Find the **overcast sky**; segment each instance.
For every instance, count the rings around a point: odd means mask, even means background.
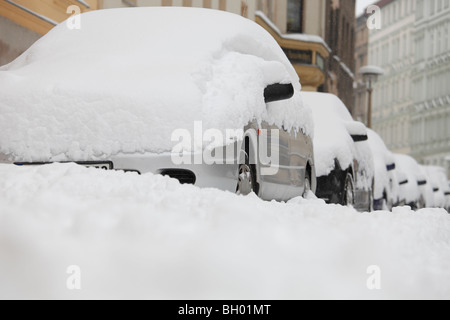
[[[363,13],[364,9],[365,8],[369,5],[378,1],[374,0],[357,0],[357,13],[356,11],[357,16],[358,16]]]

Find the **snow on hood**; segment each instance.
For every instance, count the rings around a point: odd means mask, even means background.
[[[308,92],[302,92],[302,97],[306,105],[312,110],[314,123],[314,148],[316,171],[318,177],[329,175],[334,168],[336,158],[344,170],[353,164],[353,160],[356,159],[361,162],[363,167],[368,168],[369,171],[373,170],[373,162],[371,153],[366,149],[366,143],[359,143],[357,148],[350,134],[355,134],[366,135],[367,131],[363,125],[354,121],[345,105],[337,96],[331,94]],[[371,176],[371,172],[367,172]]]
[[[110,156],[119,153],[169,152],[172,148],[171,135],[175,129],[193,129],[195,121],[203,121],[203,129],[215,128],[221,130],[242,128],[254,119],[313,133],[310,113],[303,106],[299,93],[301,86],[296,72],[275,40],[261,27],[254,22],[236,15],[220,11],[194,8],[129,8],[95,11],[81,15],[81,30],[69,30],[65,23],[58,25],[21,56],[0,70],[0,151],[17,161],[62,160],[85,160]],[[264,87],[274,83],[292,83],[297,94],[281,106],[273,106],[278,110],[267,110],[263,95]]]
[[[394,155],[390,152],[381,138],[377,133],[370,129],[367,129],[369,140],[368,140],[373,156],[374,160],[375,172],[375,180],[374,195],[375,199],[382,199],[384,191],[390,192],[392,197],[396,199],[396,194],[392,194],[397,188],[391,191],[390,184],[390,180],[395,176],[389,174],[388,166],[395,164],[395,160]]]

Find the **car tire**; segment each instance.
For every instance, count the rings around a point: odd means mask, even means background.
[[[307,198],[308,195],[312,189],[311,186],[311,176],[309,171],[307,169],[305,173],[304,184],[305,188],[304,189],[302,197],[305,198]]]
[[[374,203],[373,188],[369,193],[369,201],[368,212],[371,213],[369,212],[374,212]]]
[[[417,210],[425,209],[426,205],[425,200],[423,197],[424,196],[421,196],[417,204]]]
[[[249,158],[246,154],[246,159],[244,164],[239,164],[238,181],[236,190],[236,194],[245,196],[250,194],[253,192],[258,194],[259,187],[256,180],[256,165],[249,165]]]
[[[353,178],[351,174],[347,173],[344,184],[343,204],[343,205],[348,206],[354,206],[355,202],[355,197]]]

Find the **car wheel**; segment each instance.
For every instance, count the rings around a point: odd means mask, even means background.
[[[309,171],[307,170],[305,173],[304,187],[303,198],[307,198],[308,195],[312,189],[311,188],[311,179]]]
[[[238,183],[236,193],[239,195],[249,195],[254,189],[253,181],[254,181],[251,167],[250,165],[246,163],[247,164],[241,164],[239,168]]]
[[[417,210],[420,210],[425,208],[426,206],[425,201],[423,197],[422,195],[418,202],[417,206]]]
[[[347,206],[353,206],[355,202],[354,195],[354,188],[353,179],[352,175],[348,173],[346,176],[344,188],[344,202],[343,204]]]
[[[369,203],[368,212],[373,212],[374,210],[374,201],[373,190],[374,189],[370,190],[369,195]]]
[[[386,200],[387,211],[391,212],[394,207],[394,203],[393,202],[395,201],[390,200]]]
[[[390,211],[388,207],[388,203],[386,199],[387,198],[383,198],[382,202],[382,206],[381,210],[386,211]]]

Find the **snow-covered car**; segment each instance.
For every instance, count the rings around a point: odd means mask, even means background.
[[[374,210],[390,210],[401,202],[398,196],[398,184],[397,176],[395,172],[396,166],[394,155],[388,149],[382,139],[377,133],[370,129],[368,129],[368,142],[372,152],[374,160],[375,173],[374,186]]]
[[[428,174],[429,182],[433,192],[434,200],[433,206],[437,208],[446,208],[446,192],[448,192],[448,185],[447,176],[444,168],[440,167],[432,166],[425,166],[424,168]]]
[[[450,214],[450,180],[448,183],[448,187],[446,193],[445,191],[446,201],[446,209]]]
[[[422,194],[424,199],[424,203],[423,208],[435,208],[436,206],[435,196],[434,189],[435,185],[432,180],[432,177],[426,167],[422,165],[419,165],[420,170],[422,175],[425,176],[425,182],[422,186],[421,184],[420,190]]]
[[[316,195],[329,203],[345,205],[352,205],[360,211],[371,211],[373,202],[374,168],[372,153],[368,144],[367,128],[361,123],[354,121],[347,108],[337,96],[324,93],[302,92],[303,100],[312,109],[315,128],[314,137],[314,151],[316,164],[317,186]]]
[[[415,159],[407,155],[395,154],[396,167],[406,174],[406,176],[399,180],[399,195],[401,199],[404,199],[405,204],[409,206],[415,210],[424,208],[426,204],[426,194],[424,187],[427,183],[427,178],[423,171]]]
[[[213,187],[243,194],[253,191],[266,200],[287,200],[315,190],[316,181],[312,140],[313,128],[311,111],[303,105],[300,93],[301,87],[297,73],[278,44],[270,34],[254,22],[239,16],[222,11],[193,8],[153,7],[94,11],[80,15],[81,30],[71,30],[63,23],[57,26],[14,61],[0,69],[0,152],[4,161],[24,165],[58,162],[72,162],[101,168],[160,174],[202,187]]]
[[[409,182],[408,177],[407,171],[403,167],[399,166],[396,161],[396,167],[394,171],[392,171],[392,172],[394,176],[394,189],[398,190],[396,191],[397,196],[397,202],[394,206],[405,206],[407,202],[405,197],[406,195],[405,194],[403,185],[405,185]],[[394,158],[395,160],[395,156],[394,154]]]

